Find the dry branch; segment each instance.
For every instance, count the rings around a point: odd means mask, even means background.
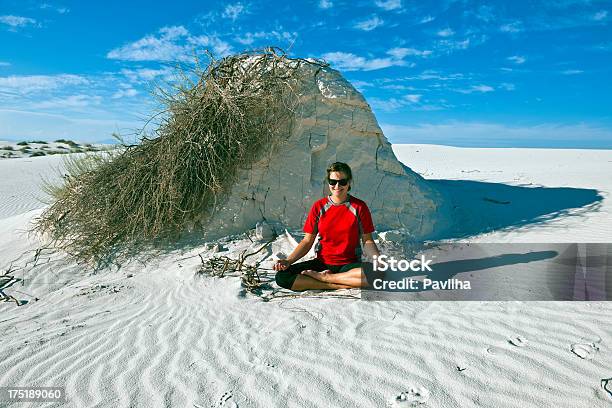
[[[206,260],[200,255],[202,264],[198,273],[212,276],[223,277],[227,275],[240,276],[242,281],[242,285],[247,291],[252,293],[259,289],[262,282],[258,270],[261,263],[258,261],[253,264],[246,264],[246,259],[259,253],[273,242],[274,238],[263,245],[257,251],[247,254],[246,250],[241,253],[237,259],[233,259],[226,256],[212,257]]]

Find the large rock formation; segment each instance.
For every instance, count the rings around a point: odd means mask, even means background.
[[[365,201],[370,207],[377,230],[406,229],[415,240],[430,237],[437,226],[436,211],[442,203],[442,198],[425,180],[398,161],[364,97],[336,70],[324,68],[315,75],[316,66],[302,65],[300,75],[299,104],[291,134],[280,148],[253,164],[251,168],[240,170],[239,180],[232,188],[226,199],[204,223],[203,228],[209,238],[239,233],[254,227],[257,222],[264,220],[281,223],[291,228],[300,228],[313,202],[328,194],[328,187],[325,180],[327,166],[336,161],[347,162],[354,172],[351,194]]]

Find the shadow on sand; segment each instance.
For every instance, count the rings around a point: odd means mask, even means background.
[[[515,228],[530,224],[546,222],[556,218],[568,216],[580,216],[588,212],[599,210],[603,197],[597,190],[565,187],[554,188],[548,187],[514,186],[505,184],[462,180],[426,180],[445,197],[445,206],[449,206],[441,210],[450,215],[449,227],[437,233],[434,239],[445,239],[471,236],[500,229]]]
[[[555,251],[549,250],[547,251],[541,251],[526,253],[509,253],[493,256],[480,258],[456,260],[436,263],[431,266],[435,271],[425,276],[432,280],[442,281],[454,278],[457,274],[465,272],[472,272],[519,264],[523,264],[555,258],[559,254]]]

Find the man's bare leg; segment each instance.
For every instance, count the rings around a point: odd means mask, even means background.
[[[337,273],[331,273],[328,271],[319,272],[311,270],[306,270],[301,272],[302,276],[306,275],[307,276],[324,283],[331,284],[344,285],[352,288],[367,287],[369,285],[361,267],[357,267],[345,272]]]
[[[309,290],[311,289],[316,290],[329,290],[344,289],[351,288],[351,286],[346,285],[327,282],[315,279],[305,274],[302,274],[297,276],[290,290],[298,291]]]

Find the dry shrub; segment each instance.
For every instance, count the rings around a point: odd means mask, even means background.
[[[49,238],[56,248],[64,250],[82,261],[97,263],[131,253],[153,243],[176,239],[195,220],[204,218],[233,184],[240,168],[249,168],[264,152],[270,152],[289,136],[298,97],[296,93],[301,79],[299,67],[304,64],[314,64],[316,69],[308,70],[315,75],[325,63],[289,58],[279,49],[269,48],[263,51],[243,53],[216,60],[211,57],[208,66],[202,69],[198,62],[190,71],[178,70],[179,79],[170,89],[159,88],[156,94],[165,108],[159,120],[159,125],[152,136],[143,135],[140,144],[122,147],[111,152],[93,154],[67,162],[63,185],[48,187],[53,201],[37,221],[35,229]]]

